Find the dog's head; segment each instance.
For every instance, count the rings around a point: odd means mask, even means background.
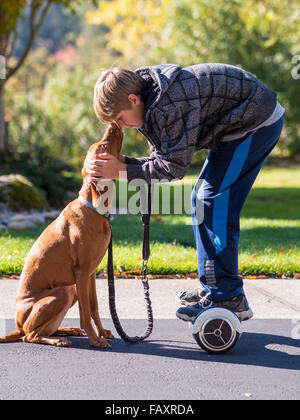
[[[90,182],[92,194],[92,202],[94,207],[99,208],[99,200],[102,193],[106,193],[108,190],[108,188],[112,188],[114,180],[108,180],[104,181],[108,186],[103,189],[103,182],[101,181],[97,184],[91,180],[91,178],[86,169],[88,160],[96,160],[101,153],[108,153],[118,158],[121,151],[123,139],[124,134],[117,124],[111,123],[108,127],[104,134],[103,139],[99,142],[93,144],[88,151],[84,163],[82,170],[82,176]]]

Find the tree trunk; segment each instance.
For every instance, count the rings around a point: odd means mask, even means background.
[[[0,81],[0,151],[4,151],[7,150],[8,143],[7,140],[7,131],[5,125],[5,113],[4,94],[4,83]]]

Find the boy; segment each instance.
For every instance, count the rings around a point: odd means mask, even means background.
[[[94,109],[100,121],[107,123],[114,121],[121,127],[135,127],[147,139],[151,152],[150,157],[137,158],[121,155],[119,160],[107,154],[102,155],[100,160],[88,163],[89,171],[95,182],[102,178],[117,179],[121,170],[127,177],[128,181],[138,177],[150,184],[152,179],[182,179],[188,170],[194,151],[206,148],[210,150],[191,196],[193,228],[197,250],[198,273],[201,287],[191,292],[181,292],[177,297],[182,305],[175,314],[179,319],[192,322],[200,312],[210,307],[218,306],[233,310],[242,322],[253,317],[243,290],[243,280],[238,274],[238,246],[240,231],[239,218],[243,205],[264,162],[279,140],[284,120],[284,109],[277,100],[277,94],[248,72],[235,66],[222,63],[205,63],[182,68],[174,63],[139,68],[133,72],[122,68],[112,68],[103,72],[95,86],[94,97]],[[200,202],[203,206],[203,220],[199,224],[195,210]]]

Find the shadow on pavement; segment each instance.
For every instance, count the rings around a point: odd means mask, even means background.
[[[300,341],[287,336],[291,331],[292,327],[291,320],[252,320],[245,323],[247,331],[243,333],[236,346],[228,353],[221,355],[208,354],[201,349],[191,335],[188,328],[177,320],[160,319],[155,321],[153,333],[150,338],[140,344],[129,344],[118,338],[109,341],[112,347],[108,349],[100,349],[91,347],[86,336],[78,337],[69,337],[72,343],[69,348],[52,348],[51,354],[58,352],[75,352],[79,358],[82,351],[88,351],[95,355],[97,351],[102,353],[110,360],[118,355],[126,358],[135,357],[139,355],[147,358],[155,356],[183,360],[196,360],[217,363],[267,367],[281,369],[300,370]],[[127,320],[120,320],[125,330],[129,334],[135,335],[143,331],[145,326],[145,320]],[[35,354],[39,353],[42,345],[24,343],[9,343],[14,346],[32,346]],[[64,319],[63,326],[80,326],[79,319]],[[6,333],[14,331],[14,319],[6,320]],[[104,328],[114,329],[111,320],[104,320]],[[0,344],[0,350],[5,348],[6,344]]]
[[[170,340],[148,340],[142,343],[136,344],[129,344],[118,338],[108,341],[113,348],[106,350],[98,349],[90,347],[87,337],[72,337],[72,347],[77,349],[93,351],[106,351],[110,353],[137,354],[148,356],[156,356],[188,360],[196,360],[234,364],[259,366],[283,369],[300,370],[300,344],[298,340],[278,335],[259,333],[249,333],[245,332],[233,350],[223,355],[215,355],[204,352],[193,339],[189,342],[185,342]]]

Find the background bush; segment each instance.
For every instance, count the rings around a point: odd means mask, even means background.
[[[101,139],[106,126],[97,121],[92,105],[93,89],[101,70],[114,65],[134,69],[141,66],[162,63],[177,63],[183,67],[203,62],[223,62],[240,66],[252,73],[278,93],[278,99],[286,109],[285,124],[280,141],[272,153],[272,157],[297,157],[300,153],[300,72],[297,68],[300,40],[299,12],[300,0],[294,0],[288,3],[277,0],[256,1],[216,0],[213,4],[208,0],[160,0],[157,8],[157,0],[148,0],[146,8],[143,0],[137,0],[134,8],[128,6],[128,0],[103,1],[94,9],[86,3],[74,15],[60,5],[52,6],[30,54],[24,65],[7,83],[5,91],[6,119],[9,123],[9,152],[0,156],[1,173],[17,172],[29,177],[33,183],[44,190],[51,205],[63,205],[66,196],[79,188],[81,180],[80,172],[85,155],[91,144]],[[146,139],[135,129],[126,129],[122,153],[136,157],[148,156],[150,152]],[[25,37],[19,37],[16,52],[16,59],[25,43],[28,23],[25,16],[19,23],[19,30]],[[191,167],[199,172],[209,151],[205,149],[194,154]],[[66,26],[63,30],[58,22],[64,22]]]

